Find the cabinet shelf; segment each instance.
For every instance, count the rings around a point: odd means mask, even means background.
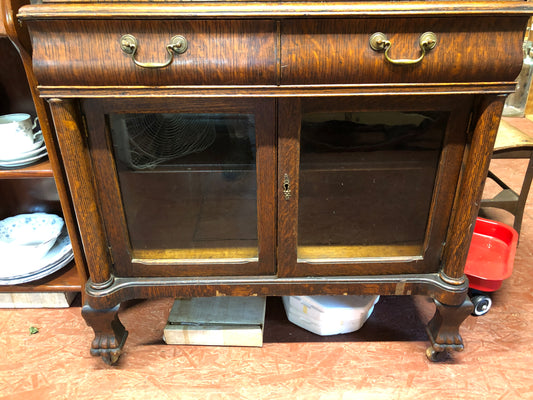
[[[27,178],[53,177],[53,173],[50,161],[47,158],[45,161],[25,167],[20,168],[8,169],[0,169],[0,179]]]
[[[0,292],[79,292],[82,288],[81,281],[76,270],[75,262],[71,262],[69,265],[54,273],[47,277],[35,281],[17,285],[0,285]]]

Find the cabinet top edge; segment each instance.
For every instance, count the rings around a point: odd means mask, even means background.
[[[533,4],[525,1],[451,1],[437,2],[433,1],[365,2],[320,2],[316,1],[306,2],[244,2],[209,2],[139,3],[55,3],[28,5],[21,8],[17,16],[21,20],[52,19],[111,19],[130,18],[165,19],[230,17],[249,18],[329,17],[385,17],[449,16],[466,15],[480,16],[485,15],[533,15]]]

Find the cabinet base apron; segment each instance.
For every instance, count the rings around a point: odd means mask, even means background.
[[[204,279],[190,278],[131,278],[115,277],[111,285],[103,289],[95,289],[89,280],[86,287],[87,301],[82,310],[82,314],[88,325],[96,332],[91,347],[91,355],[101,356],[106,363],[113,364],[119,359],[128,333],[118,318],[120,303],[131,299],[152,298],[155,291],[159,297],[171,297],[260,296],[314,295],[364,295],[368,294],[391,295],[425,295],[433,298],[436,305],[435,315],[428,324],[427,331],[431,344],[427,351],[427,357],[432,361],[441,360],[450,350],[461,351],[464,347],[459,328],[461,324],[471,312],[473,307],[467,295],[468,284],[452,285],[444,282],[437,273],[433,274],[386,276],[375,276],[327,278],[312,277],[306,278],[285,278],[267,277],[245,278],[208,278]]]

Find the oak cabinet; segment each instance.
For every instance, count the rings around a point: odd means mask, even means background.
[[[522,62],[521,43],[531,8],[526,2],[427,2],[316,3],[178,2],[135,4],[113,2],[76,4],[52,2],[23,7],[18,16],[30,29],[34,51],[34,68],[41,96],[49,101],[90,273],[83,315],[96,334],[90,351],[112,364],[119,357],[128,333],[117,318],[119,304],[127,299],[163,297],[344,294],[427,295],[434,299],[438,309],[428,325],[431,360],[450,350],[463,350],[459,327],[472,308],[463,270],[505,95],[511,92]],[[485,57],[505,46],[500,58]]]

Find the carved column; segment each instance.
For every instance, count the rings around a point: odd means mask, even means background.
[[[449,228],[446,247],[443,258],[443,268],[441,272],[441,278],[448,283],[460,285],[465,282],[464,267],[468,253],[476,219],[478,214],[485,181],[487,175],[496,136],[499,126],[501,114],[505,100],[505,96],[498,95],[484,96],[478,108],[479,119],[474,118],[477,122],[467,147],[474,150],[467,153],[463,167],[461,183],[455,202],[455,211]]]
[[[96,289],[109,286],[112,282],[111,266],[112,262],[108,250],[108,246],[101,216],[98,206],[98,201],[86,144],[84,139],[85,131],[83,127],[78,124],[80,120],[76,102],[72,100],[60,99],[51,99],[49,101],[59,144],[76,215],[88,266],[90,271],[91,285]]]

